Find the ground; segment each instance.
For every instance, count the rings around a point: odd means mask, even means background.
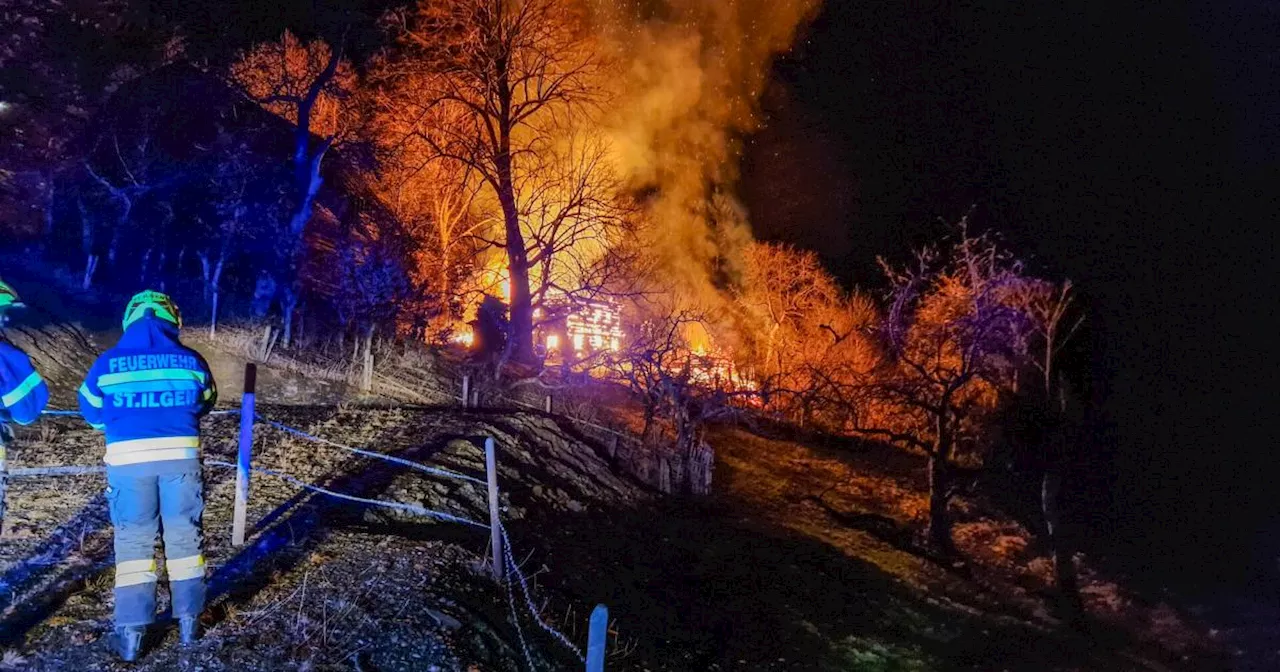
[[[1090,625],[1082,633],[1063,626],[1048,607],[1048,568],[1032,534],[980,498],[958,501],[956,535],[963,562],[934,556],[918,544],[926,497],[919,458],[883,446],[767,437],[744,428],[720,427],[710,436],[717,455],[714,495],[696,500],[661,496],[611,469],[605,448],[586,439],[564,418],[502,408],[465,411],[450,404],[449,381],[424,373],[392,384],[417,403],[354,394],[337,376],[279,356],[264,368],[261,414],[333,441],[369,448],[476,477],[484,473],[476,436],[494,436],[500,448],[503,517],[541,618],[582,647],[589,611],[598,603],[611,609],[609,670],[685,671],[722,670],[1260,670],[1280,667],[1269,642],[1235,656],[1234,633],[1258,626],[1235,612],[1238,628],[1216,631],[1199,621],[1223,615],[1128,591],[1081,560]],[[0,669],[61,670],[527,670],[525,648],[538,669],[582,669],[571,653],[540,630],[518,590],[510,597],[488,576],[486,531],[310,494],[265,473],[253,476],[249,545],[231,548],[232,472],[210,464],[205,521],[214,597],[205,620],[207,635],[193,651],[179,651],[172,625],[164,621],[144,662],[128,667],[115,662],[104,645],[110,626],[111,548],[98,475],[15,480],[0,549]],[[357,456],[258,424],[254,463],[336,491],[401,502],[484,522],[487,515],[484,488]],[[38,288],[34,299],[54,306],[10,337],[33,352],[54,383],[56,404],[68,409],[82,368],[112,337],[110,320],[56,320],[67,309]],[[75,418],[58,418],[21,431],[12,466],[97,463],[102,440]],[[224,382],[224,405],[235,405],[250,334],[232,340],[195,339]],[[236,418],[221,415],[205,421],[206,458],[229,462],[235,446]]]

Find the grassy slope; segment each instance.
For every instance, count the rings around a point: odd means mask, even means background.
[[[716,497],[697,505],[671,503],[661,512],[550,519],[540,528],[551,566],[577,568],[558,585],[577,602],[602,601],[611,604],[623,646],[632,650],[609,669],[638,670],[1118,670],[1227,669],[1199,631],[1167,605],[1145,604],[1085,570],[1086,597],[1095,620],[1088,635],[1068,634],[1044,608],[1047,566],[1032,553],[1027,533],[1010,521],[979,516],[977,504],[964,504],[956,539],[969,562],[961,567],[939,562],[917,548],[914,534],[925,506],[921,464],[896,450],[872,447],[859,454],[835,452],[725,429],[712,437],[718,452]]]

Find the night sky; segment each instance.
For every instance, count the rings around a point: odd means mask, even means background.
[[[975,205],[975,224],[999,230],[1041,273],[1072,279],[1087,298],[1089,369],[1104,420],[1092,447],[1094,527],[1151,552],[1166,544],[1181,547],[1173,562],[1195,572],[1213,572],[1225,564],[1216,549],[1275,551],[1258,545],[1280,531],[1276,434],[1270,411],[1275,358],[1261,324],[1273,313],[1275,196],[1280,179],[1280,4],[1235,0],[1205,6],[1155,2],[1143,10],[1120,3],[829,2],[794,53],[779,62],[764,104],[768,125],[749,141],[742,188],[758,236],[815,249],[844,282],[875,288],[877,254],[900,260]]]

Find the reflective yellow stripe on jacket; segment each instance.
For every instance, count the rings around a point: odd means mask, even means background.
[[[199,437],[190,436],[188,437],[166,437],[121,441],[107,444],[105,461],[107,465],[116,466],[181,459],[197,459],[199,452]]]
[[[12,390],[5,392],[0,398],[0,407],[11,407],[16,405],[28,394],[41,384],[43,381],[40,375],[36,372],[32,372],[18,385]]]

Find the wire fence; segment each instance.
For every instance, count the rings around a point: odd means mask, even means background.
[[[262,424],[287,434],[318,444],[432,475],[487,486],[490,491],[490,523],[479,522],[455,514],[397,501],[374,499],[336,491],[270,468],[251,464],[242,422],[241,447],[239,464],[211,458],[202,461],[205,465],[267,475],[309,492],[362,505],[380,507],[490,531],[495,578],[506,583],[507,599],[525,663],[532,672],[537,669],[516,609],[515,592],[519,591],[531,621],[582,662],[586,661],[581,649],[565,635],[544,620],[532,597],[528,579],[516,561],[509,534],[499,520],[496,471],[492,438],[486,441],[487,462],[490,466],[488,481],[447,469],[426,465],[392,455],[340,443],[253,413],[252,418]],[[0,525],[3,525],[3,500],[8,480],[14,478],[93,475],[106,473],[104,465],[52,465],[9,468],[0,459]],[[77,410],[45,410],[44,415],[52,417],[79,417]],[[237,509],[242,511],[247,501],[247,482],[243,488],[237,483]],[[210,415],[242,415],[242,409],[218,409]],[[251,390],[244,407],[252,413]],[[252,422],[248,422],[248,442],[252,443]]]

